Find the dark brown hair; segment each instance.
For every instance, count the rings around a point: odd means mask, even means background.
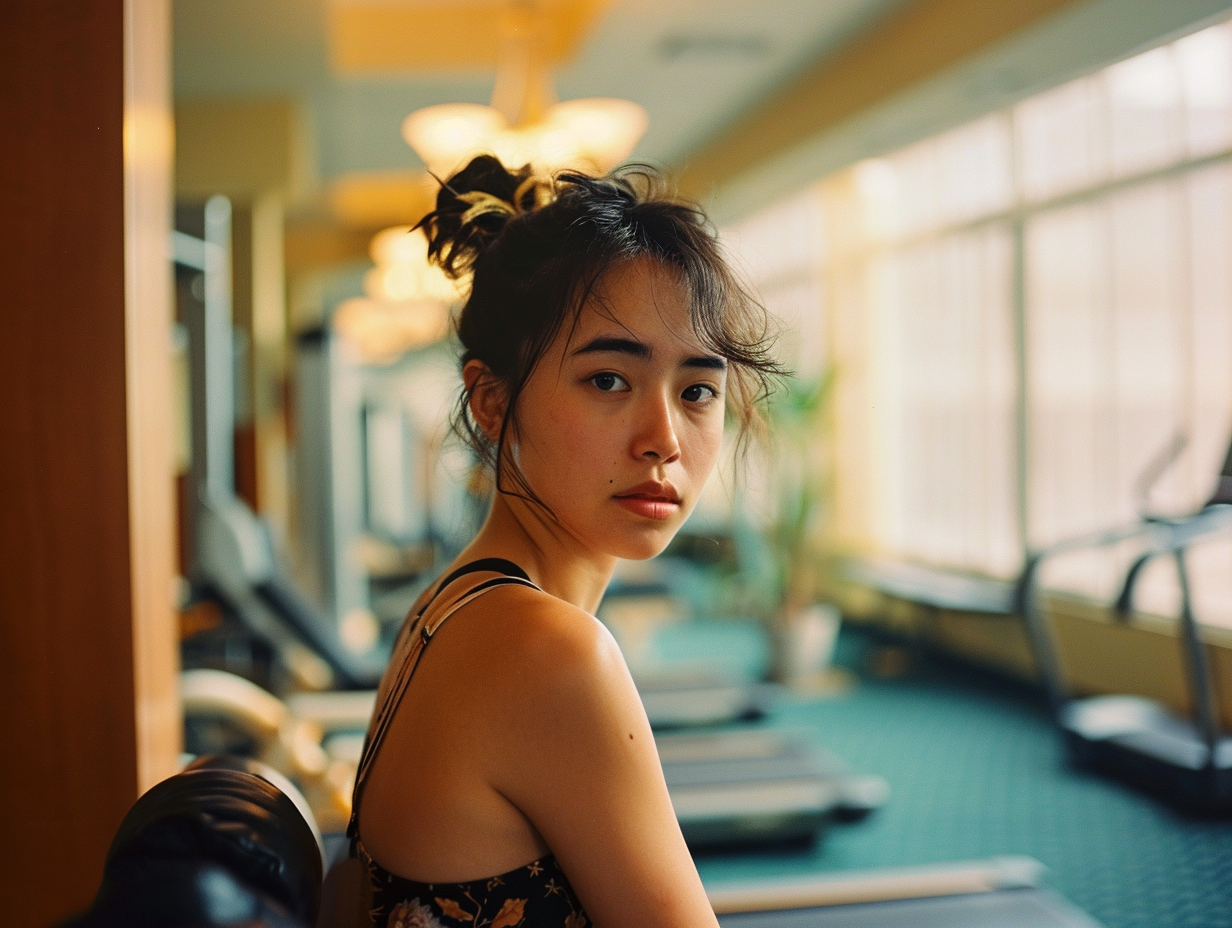
[[[512,172],[490,155],[480,155],[442,184],[434,210],[420,222],[429,237],[429,256],[454,278],[471,277],[470,292],[457,323],[462,365],[473,359],[485,363],[506,390],[507,408],[496,442],[489,440],[470,415],[470,392],[464,388],[454,412],[454,429],[493,470],[497,492],[511,492],[503,483],[505,440],[511,426],[516,434],[518,399],[532,372],[563,326],[572,323],[607,271],[646,257],[676,271],[687,293],[692,325],[703,347],[729,361],[727,406],[736,417],[741,441],[762,423],[760,408],[777,377],[785,373],[771,355],[772,339],[768,315],[739,282],[724,259],[715,232],[699,208],[668,195],[656,171],[637,165],[601,178],[568,171],[549,179],[535,177],[528,166]],[[537,499],[520,474],[511,474],[517,496]]]

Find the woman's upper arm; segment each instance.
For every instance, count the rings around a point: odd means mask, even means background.
[[[598,622],[568,606],[556,616],[531,622],[535,629],[516,649],[521,666],[512,666],[511,697],[502,710],[504,750],[497,755],[500,763],[492,773],[493,785],[527,816],[550,846],[594,922],[602,928],[666,926],[715,926],[716,921],[674,815],[646,715],[615,641]]]

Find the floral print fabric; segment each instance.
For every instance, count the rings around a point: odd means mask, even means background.
[[[368,855],[359,841],[356,851],[366,871],[372,894],[370,916],[373,928],[591,928],[591,924],[555,858],[550,855],[499,876],[460,883],[423,883],[394,875],[383,868]]]

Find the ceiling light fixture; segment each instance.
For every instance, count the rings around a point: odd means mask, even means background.
[[[334,328],[358,351],[360,359],[368,363],[390,363],[408,351],[439,341],[448,334],[451,308],[462,296],[457,285],[427,259],[428,243],[423,230],[404,225],[387,228],[373,236],[369,252],[376,265],[364,277],[365,296],[345,300],[333,315]]]
[[[533,2],[513,2],[506,15],[505,30],[491,105],[452,103],[427,107],[410,113],[402,124],[402,136],[435,175],[447,177],[477,153],[494,153],[507,167],[516,168],[528,163],[545,172],[568,167],[605,173],[627,159],[649,125],[645,109],[630,101],[611,98],[584,98],[557,102],[544,52],[542,13]]]
[[[423,229],[403,225],[385,229],[374,236],[370,245],[370,254],[376,266],[367,272],[364,279],[364,289],[370,297],[394,302],[413,301],[429,301],[447,304],[455,303],[460,296],[458,286],[437,266],[428,260],[428,240]]]

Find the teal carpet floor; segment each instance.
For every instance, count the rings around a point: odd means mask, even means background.
[[[1048,866],[1047,883],[1110,928],[1230,928],[1232,924],[1232,819],[1202,821],[1184,817],[1157,800],[1110,781],[1068,767],[1042,700],[1030,689],[947,661],[920,659],[905,675],[889,681],[861,674],[870,642],[859,633],[844,632],[838,660],[856,671],[860,680],[850,692],[834,698],[789,701],[776,710],[769,724],[806,732],[818,745],[842,757],[857,771],[881,774],[893,790],[887,805],[862,823],[833,826],[814,850],[699,857],[699,868],[706,883],[863,868],[940,863],[1003,855],[1028,855]],[[681,654],[683,640],[668,649]]]

